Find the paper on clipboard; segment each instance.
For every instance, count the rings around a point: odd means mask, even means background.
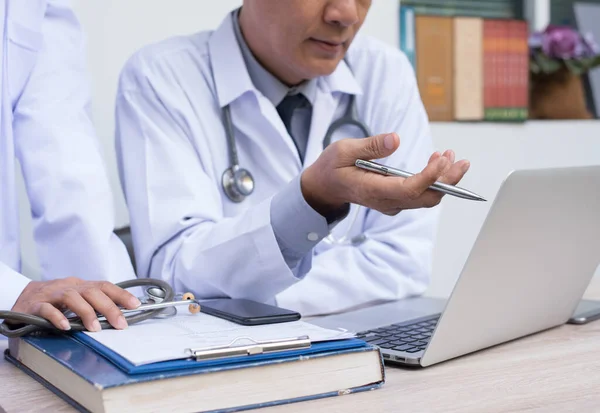
[[[252,344],[252,341],[239,338],[248,337],[255,341],[263,341],[287,339],[293,337],[308,336],[311,342],[345,339],[355,336],[351,333],[323,328],[302,321],[254,326],[244,326],[203,313],[193,314],[180,312],[176,317],[165,319],[151,319],[131,326],[125,330],[105,330],[98,332],[86,332],[87,335],[123,357],[135,365],[140,365],[189,357],[187,349],[207,348],[227,345],[235,340],[236,345]]]

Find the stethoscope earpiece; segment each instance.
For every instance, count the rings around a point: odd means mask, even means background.
[[[222,178],[222,185],[225,193],[231,201],[238,203],[243,202],[247,196],[251,195],[255,187],[253,176],[248,170],[241,168],[237,165],[233,165],[224,172]]]

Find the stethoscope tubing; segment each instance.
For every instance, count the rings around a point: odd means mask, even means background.
[[[0,318],[5,320],[0,326],[0,334],[10,338],[20,337],[34,333],[48,331],[59,331],[52,323],[41,317],[33,315],[9,311],[0,311]],[[172,301],[175,296],[174,290],[168,283],[162,280],[147,278],[124,281],[116,284],[123,289],[146,286],[155,286],[165,291],[164,302]],[[162,308],[152,309],[145,311],[138,309],[130,310],[136,314],[130,315],[124,315],[129,325],[153,318],[161,313]],[[87,329],[79,318],[68,319],[72,331],[86,331]],[[98,319],[102,329],[113,329],[112,325],[102,317]],[[26,324],[23,326],[12,327],[6,321],[10,321],[15,323]]]
[[[255,186],[253,178],[250,172],[240,167],[230,108],[227,104],[223,109],[223,120],[228,149],[229,159],[229,166],[223,174],[222,185],[224,191],[227,197],[233,202],[240,203],[247,197],[242,189],[242,183],[235,178],[234,171],[242,171],[246,173],[248,178],[252,180],[252,188]],[[354,126],[360,129],[365,138],[371,136],[370,130],[363,122],[358,119],[355,96],[350,94],[349,98],[350,100],[344,115],[332,123],[327,130],[323,142],[323,149],[330,145],[334,132],[344,126]]]

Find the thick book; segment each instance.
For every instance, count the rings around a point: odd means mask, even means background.
[[[501,21],[493,19],[485,19],[484,23],[483,33],[484,41],[484,119],[487,121],[497,121],[501,110],[500,81],[500,66],[502,62],[500,50],[500,38],[502,35],[502,25]]]
[[[483,30],[483,19],[475,17],[455,17],[454,23],[454,119],[460,121],[481,121],[484,117],[484,61]]]
[[[509,40],[509,63],[510,69],[509,92],[509,111],[508,120],[512,121],[523,122],[527,120],[529,116],[528,110],[529,104],[529,50],[528,41],[529,31],[527,22],[519,20],[510,20],[508,24]]]
[[[310,348],[216,360],[179,360],[155,363],[138,368],[118,359],[109,349],[97,351],[102,347],[81,341],[82,333],[71,335],[30,336],[11,340],[4,357],[80,411],[109,413],[127,411],[230,412],[327,397],[338,396],[380,388],[385,381],[383,360],[379,349],[361,340],[351,339],[314,343]]]
[[[454,92],[453,85],[454,81],[453,70],[454,43],[453,38],[453,17],[417,15],[415,20],[416,36],[416,61],[418,86],[424,106],[430,121],[434,122],[441,121],[454,121]]]
[[[529,91],[529,66],[528,27],[526,21],[501,19],[491,20],[484,20],[484,84],[485,120],[492,121],[522,122],[528,119]]]

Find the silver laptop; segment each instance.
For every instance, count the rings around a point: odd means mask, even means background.
[[[313,320],[314,324],[330,328],[343,328],[358,332],[360,337],[380,347],[387,362],[425,367],[563,324],[568,320],[576,308],[600,262],[600,166],[514,171],[502,184],[448,301],[424,297],[404,300]]]

